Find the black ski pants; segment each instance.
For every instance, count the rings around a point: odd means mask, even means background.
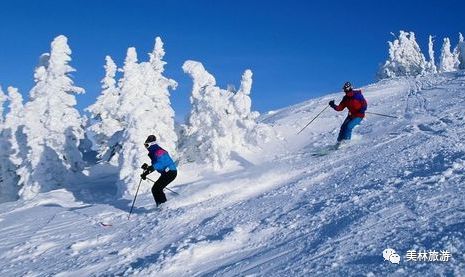
[[[171,170],[166,172],[161,173],[161,175],[158,179],[154,184],[151,190],[157,206],[167,201],[166,196],[163,191],[164,188],[175,179],[177,175],[177,171],[175,170]]]

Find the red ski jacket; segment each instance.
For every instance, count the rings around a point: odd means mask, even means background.
[[[364,118],[366,109],[367,109],[367,102],[363,96],[361,90],[353,90],[351,91],[346,93],[341,102],[336,106],[337,105],[331,106],[337,111],[341,111],[345,108],[348,108],[349,112],[349,118],[353,118],[357,117]]]

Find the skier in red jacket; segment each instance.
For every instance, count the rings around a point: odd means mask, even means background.
[[[343,140],[351,140],[352,131],[355,126],[359,125],[363,118],[364,118],[367,107],[367,103],[365,99],[362,94],[361,90],[354,90],[350,82],[346,82],[343,87],[345,95],[339,105],[335,105],[334,100],[330,101],[329,104],[333,109],[337,111],[341,111],[347,108],[349,112],[341,127],[337,140],[339,145]]]

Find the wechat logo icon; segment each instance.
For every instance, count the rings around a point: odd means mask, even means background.
[[[383,256],[385,260],[389,261],[394,264],[399,264],[400,262],[400,257],[396,252],[394,249],[388,248],[383,251]]]

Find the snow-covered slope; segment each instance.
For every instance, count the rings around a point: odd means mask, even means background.
[[[111,167],[101,165],[92,167],[69,188],[42,194],[31,200],[0,204],[0,276],[133,276],[273,276],[360,275],[375,276],[393,274],[401,276],[412,274],[465,275],[465,144],[465,72],[439,76],[385,81],[364,88],[370,111],[398,116],[398,119],[368,115],[356,132],[353,143],[339,150],[319,156],[325,146],[333,144],[345,115],[328,109],[300,135],[295,134],[332,99],[340,99],[342,94],[333,94],[268,114],[262,119],[281,132],[284,140],[262,145],[263,152],[244,156],[236,155],[237,165],[219,174],[191,166],[180,169],[179,176],[170,188],[181,194],[177,196],[167,191],[169,201],[160,209],[155,209],[152,197],[148,192],[139,195],[134,213],[129,221],[127,217],[132,199],[112,200],[117,174]],[[407,250],[449,250],[453,257],[448,261],[407,261]],[[384,260],[382,253],[385,248],[394,248],[401,257],[400,265]]]

